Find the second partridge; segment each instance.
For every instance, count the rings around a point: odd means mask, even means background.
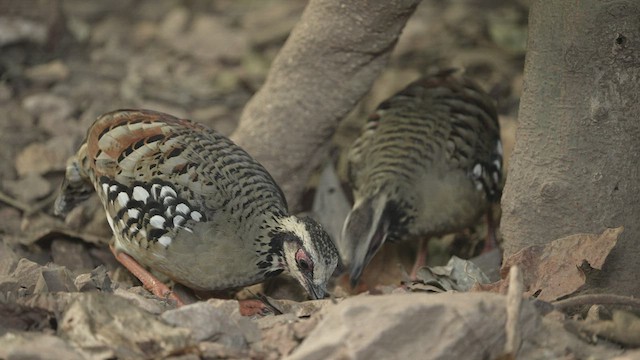
[[[423,248],[425,239],[470,227],[486,212],[492,203],[500,199],[502,187],[502,147],[494,101],[476,83],[449,70],[419,79],[381,104],[368,120],[361,135],[353,144],[348,154],[350,183],[352,187],[355,202],[344,224],[342,236],[337,246],[344,263],[350,270],[351,283],[355,287],[363,270],[385,241],[420,240]]]

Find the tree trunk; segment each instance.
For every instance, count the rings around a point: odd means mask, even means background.
[[[607,259],[604,269],[590,284],[600,290],[640,296],[640,282],[636,279],[640,270],[640,2],[587,0],[581,1],[547,0],[536,2],[531,9],[529,21],[529,38],[516,142],[503,199],[502,231],[506,240],[505,257],[528,245],[542,244],[566,235],[585,232],[600,232],[605,228],[623,225],[625,229],[616,247]]]
[[[286,194],[291,208],[296,209],[307,181],[311,173],[327,155],[328,144],[339,122],[369,90],[372,84],[386,64],[390,54],[406,22],[420,0],[354,0],[348,1],[326,0],[311,0],[289,38],[273,63],[265,84],[250,101],[244,110],[238,128],[231,137],[267,168]]]

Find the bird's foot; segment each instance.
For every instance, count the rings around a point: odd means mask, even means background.
[[[423,238],[419,240],[419,241],[416,259],[409,277],[412,281],[416,281],[418,272],[422,267],[426,266],[426,262],[428,253],[427,243],[429,239]]]
[[[240,312],[241,316],[267,315],[270,311],[269,307],[262,301],[255,299],[247,299],[243,300],[238,300]]]
[[[497,247],[497,243],[496,226],[495,222],[493,218],[493,213],[491,207],[490,207],[486,214],[487,220],[487,235],[484,241],[484,245],[481,254],[487,253]]]

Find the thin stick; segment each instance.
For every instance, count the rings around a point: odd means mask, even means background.
[[[54,202],[58,195],[58,193],[57,192],[53,192],[48,196],[41,200],[37,202],[32,206],[31,205],[30,210],[26,211],[24,214],[28,216],[41,211],[46,207]]]
[[[28,245],[56,236],[63,236],[71,238],[76,238],[95,245],[103,245],[109,243],[110,238],[103,237],[89,233],[81,232],[66,228],[60,227],[51,227],[32,233],[27,237],[21,237],[20,243],[24,245]]]
[[[24,215],[29,216],[34,214],[40,211],[50,204],[54,201],[57,195],[55,192],[51,194],[45,198],[37,202],[33,205],[30,205],[12,197],[5,193],[0,190],[0,202],[3,202],[10,206],[22,211]]]
[[[257,297],[258,301],[259,300],[267,307],[272,311],[274,315],[281,315],[284,313],[283,312],[280,308],[270,301],[270,299],[265,295],[261,293],[254,294],[254,293],[249,290],[250,293]]]
[[[504,352],[508,358],[516,359],[522,342],[519,325],[520,311],[521,313],[522,296],[524,289],[521,273],[518,266],[513,266],[510,268],[509,279],[509,285],[507,295],[506,307],[507,315],[507,320],[505,325],[506,335],[506,340]]]
[[[0,201],[5,203],[10,206],[22,211],[26,213],[30,213],[32,210],[31,206],[12,197],[8,195],[1,191],[0,192]]]
[[[608,305],[614,305],[629,306],[640,309],[640,299],[632,297],[609,294],[586,294],[584,295],[580,295],[566,299],[553,302],[552,303],[555,309],[561,311],[574,306],[591,305],[597,304]]]

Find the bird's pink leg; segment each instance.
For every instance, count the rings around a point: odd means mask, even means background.
[[[420,238],[418,245],[417,256],[410,275],[412,280],[417,280],[417,273],[419,269],[425,266],[427,258],[428,253],[428,249],[427,245],[429,238]]]
[[[267,309],[268,309],[264,302],[258,299],[246,299],[242,300],[238,300],[239,307],[240,313],[243,317],[244,316],[264,315]]]
[[[492,250],[497,246],[496,227],[493,217],[492,206],[491,208],[491,204],[487,213],[487,218],[488,230],[487,235],[485,239],[483,249],[481,253],[486,253]]]
[[[161,281],[149,272],[128,254],[121,252],[117,252],[111,244],[110,249],[118,261],[143,283],[144,288],[151,292],[156,296],[160,298],[174,300],[178,308],[186,304],[184,301],[172,291]],[[241,315],[246,316],[251,316],[264,313],[266,306],[261,300],[238,300]]]
[[[118,261],[126,268],[137,278],[142,282],[144,288],[151,292],[156,296],[165,299],[170,299],[174,301],[178,307],[183,306],[185,303],[160,280],[150,273],[133,258],[129,255],[123,252],[119,252],[110,244],[110,249]]]

